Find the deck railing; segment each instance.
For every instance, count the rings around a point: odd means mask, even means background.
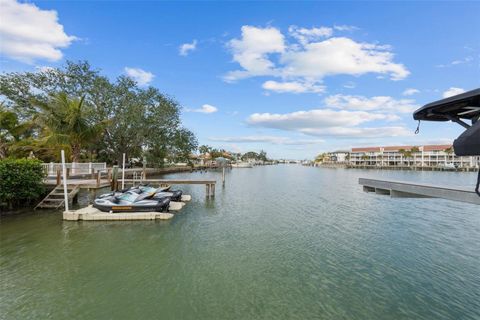
[[[99,171],[103,171],[107,169],[107,165],[105,162],[101,163],[96,163],[91,162],[87,163],[66,163],[66,168],[69,169],[69,175],[90,174]],[[42,164],[44,171],[47,176],[57,176],[57,171],[62,169],[62,163],[56,163],[50,162],[52,163],[44,163]]]

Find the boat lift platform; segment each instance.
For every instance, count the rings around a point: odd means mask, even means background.
[[[375,192],[376,194],[389,195],[393,198],[440,198],[450,200],[470,203],[480,205],[480,196],[473,191],[465,188],[457,188],[436,186],[425,184],[412,183],[401,181],[391,181],[363,178],[359,178],[359,184],[362,185],[365,192]]]

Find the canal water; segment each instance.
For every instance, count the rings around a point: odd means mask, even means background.
[[[373,177],[474,187],[475,173],[354,170],[302,167],[295,164],[248,168],[227,171],[225,188],[218,184],[215,200],[206,200],[204,186],[183,187],[194,199],[171,221],[105,222],[63,222],[58,212],[29,213],[1,219],[0,319],[371,319],[480,319],[480,211],[478,206],[437,199],[391,199],[386,196],[363,193],[358,177]],[[168,175],[170,177],[221,178],[221,172]],[[89,198],[83,194],[81,202]]]

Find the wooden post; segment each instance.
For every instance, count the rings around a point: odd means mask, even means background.
[[[112,176],[112,172],[110,168],[108,169],[107,170],[107,179],[110,184],[111,182]]]
[[[61,181],[61,172],[60,167],[57,168],[56,177],[56,185],[60,185]]]
[[[125,173],[125,159],[126,155],[127,154],[123,153],[122,169],[122,191],[125,187],[124,188]]]
[[[214,196],[215,196],[215,184],[211,184],[211,195]]]
[[[224,186],[225,182],[225,166],[223,166],[222,169],[222,183]]]
[[[144,158],[143,161],[143,180],[146,180],[147,179],[146,172],[146,158]]]
[[[70,176],[70,168],[66,168],[66,177],[69,178]]]
[[[67,186],[68,168],[66,171],[65,159],[65,155],[64,150],[61,150],[62,169],[63,173],[63,179],[64,195],[64,199],[65,211],[67,212],[69,211],[68,202]]]
[[[210,195],[210,184],[207,183],[206,186],[206,197],[209,197]]]
[[[97,170],[96,185],[97,188],[100,187],[101,175],[101,171],[99,170]]]
[[[118,187],[117,179],[118,177],[118,165],[114,166],[113,167],[112,174],[111,189],[112,191],[116,191]]]

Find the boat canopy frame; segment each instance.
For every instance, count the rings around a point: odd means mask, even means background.
[[[478,88],[473,90],[457,95],[427,104],[414,112],[413,116],[414,120],[423,121],[451,121],[457,123],[466,129],[468,129],[480,119],[480,88]],[[464,120],[471,120],[471,125],[467,124]]]

